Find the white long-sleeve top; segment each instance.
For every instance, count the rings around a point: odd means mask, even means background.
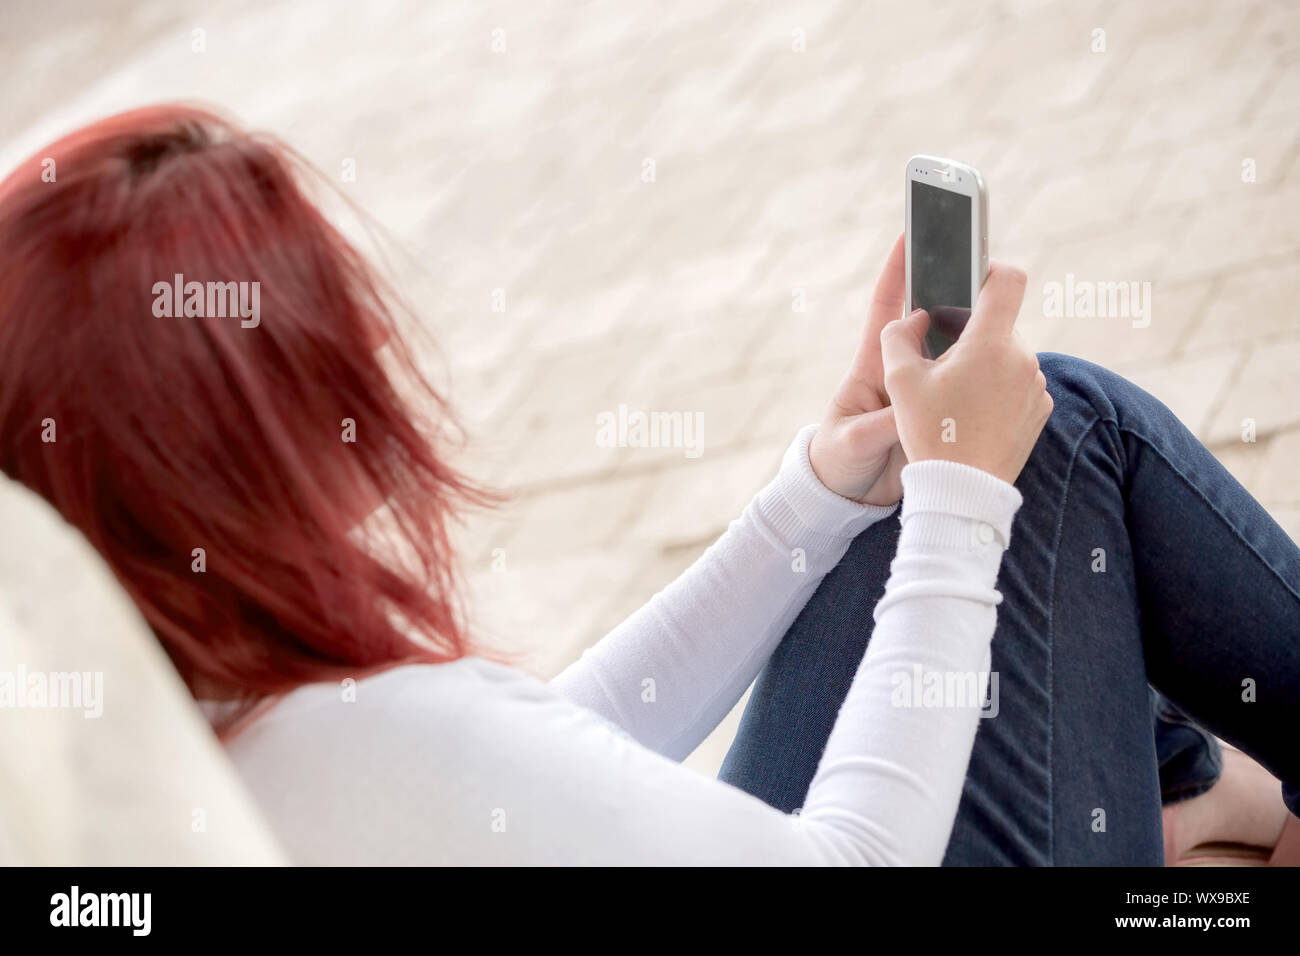
[[[942,694],[977,677],[982,701],[999,596],[994,586],[1020,496],[1012,486],[975,468],[937,460],[908,465],[903,472],[902,534],[869,644],[799,815],[786,815],[737,789],[679,764],[735,705],[818,585],[861,531],[894,511],[850,502],[820,485],[808,462],[809,426],[791,444],[778,474],[695,564],[549,684],[481,658],[397,668],[359,682],[350,693],[331,683],[296,689],[233,740],[228,751],[293,860],[307,864],[940,864],[950,835],[979,719],[979,700]]]

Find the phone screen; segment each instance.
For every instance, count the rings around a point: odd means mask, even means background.
[[[931,322],[925,343],[930,357],[937,357],[953,344],[969,318],[972,307],[971,197],[915,180],[911,183],[911,280],[912,300],[909,311],[919,308],[927,310]]]

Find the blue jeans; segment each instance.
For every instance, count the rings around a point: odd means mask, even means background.
[[[1050,352],[1039,357],[1056,408],[1016,484],[1024,498],[997,581],[1003,596],[992,646],[992,668],[998,675],[998,713],[980,721],[945,865],[1163,865],[1161,804],[1205,791],[1217,778],[1221,759],[1211,733],[1239,747],[1284,781],[1283,796],[1294,814],[1300,805],[1300,549],[1163,404],[1128,381],[1091,363]],[[801,806],[837,714],[870,637],[873,609],[883,592],[901,528],[895,516],[864,531],[818,588],[759,677],[719,777],[788,813]]]

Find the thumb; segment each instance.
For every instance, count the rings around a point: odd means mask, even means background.
[[[902,370],[909,367],[920,367],[925,361],[922,348],[925,334],[929,324],[929,317],[924,310],[918,309],[904,317],[888,323],[883,329],[881,335],[882,363],[885,372]]]
[[[854,451],[859,454],[877,454],[889,448],[899,441],[894,407],[890,405],[859,416],[851,424],[849,433]]]

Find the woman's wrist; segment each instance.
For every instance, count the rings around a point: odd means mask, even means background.
[[[760,514],[782,541],[792,547],[808,548],[821,552],[839,551],[854,537],[872,524],[893,513],[897,506],[868,505],[843,497],[824,485],[814,471],[809,456],[809,447],[818,427],[810,424],[800,431],[785,453],[777,477],[760,493],[757,504]]]
[[[943,516],[950,520],[926,520],[922,522],[929,532],[925,537],[937,544],[959,544],[971,535],[981,544],[997,544],[1002,550],[1008,546],[1014,517],[1024,499],[1014,486],[988,472],[964,463],[941,459],[929,459],[908,464],[902,471],[904,494],[901,517],[905,527],[914,516]]]

